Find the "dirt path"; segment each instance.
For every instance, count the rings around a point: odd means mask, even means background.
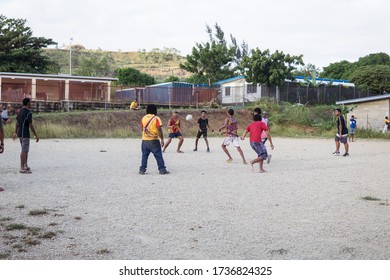
[[[183,146],[184,154],[174,153],[177,141],[173,141],[164,156],[171,175],[159,176],[153,156],[149,160],[149,167],[146,176],[138,175],[140,159],[140,140],[130,139],[58,140],[41,140],[38,144],[31,143],[30,162],[33,174],[18,174],[20,144],[6,140],[6,152],[0,156],[0,184],[5,190],[0,193],[0,257],[4,259],[390,259],[390,194],[388,169],[390,146],[388,141],[359,140],[351,145],[349,158],[331,156],[335,146],[331,139],[274,139],[275,148],[271,164],[266,166],[267,174],[251,173],[249,166],[242,164],[235,148],[229,147],[235,162],[228,164],[220,146],[222,138],[211,138],[211,153],[206,153],[204,142],[200,140],[198,152],[193,152],[194,139],[186,139]],[[248,159],[256,157],[247,140],[241,144]],[[15,230],[16,225],[24,225],[25,229]]]

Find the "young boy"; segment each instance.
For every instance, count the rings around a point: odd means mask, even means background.
[[[176,111],[172,113],[172,117],[169,119],[167,127],[168,127],[169,133],[169,138],[165,145],[163,149],[163,153],[164,152],[171,142],[173,138],[178,138],[179,140],[178,146],[177,149],[177,153],[183,153],[180,149],[183,143],[184,139],[181,132],[180,127],[180,121],[178,117],[178,112]]]
[[[341,109],[337,108],[336,110],[335,108],[335,114],[337,118],[337,132],[335,138],[336,151],[333,154],[337,156],[340,155],[340,143],[344,143],[345,152],[343,155],[344,157],[349,156],[349,152],[348,135],[348,130],[345,123],[345,120],[341,113]]]
[[[207,128],[211,129],[208,123],[208,119],[206,117],[206,111],[204,110],[201,111],[201,116],[198,120],[199,129],[197,134],[196,136],[195,145],[195,149],[192,151],[197,151],[198,142],[201,136],[203,135],[203,137],[206,143],[207,147],[207,152],[210,152],[209,145],[207,137]]]
[[[164,139],[162,129],[162,124],[161,120],[157,115],[157,108],[154,104],[149,104],[146,109],[146,115],[142,119],[142,129],[143,127],[142,136],[142,158],[141,165],[139,171],[139,175],[144,175],[146,171],[149,154],[152,153],[156,159],[158,167],[159,172],[162,176],[170,173],[166,169],[165,163],[162,154],[161,149],[164,145]],[[159,138],[161,141],[160,143]]]
[[[354,141],[354,135],[357,127],[357,123],[355,118],[353,114],[350,119],[350,133],[349,140],[351,143],[351,139],[353,143]]]
[[[238,127],[237,120],[233,117],[234,113],[234,109],[229,109],[227,115],[227,117],[224,122],[224,125],[219,128],[219,132],[223,129],[227,128],[226,129],[226,136],[221,146],[225,153],[227,154],[228,158],[227,162],[231,162],[234,160],[233,159],[230,154],[226,147],[227,146],[231,143],[236,147],[242,158],[243,162],[243,164],[247,164],[246,160],[244,156],[243,152],[240,147],[240,140],[237,134]]]
[[[255,163],[259,163],[260,173],[267,172],[263,168],[263,161],[266,160],[268,156],[267,151],[262,141],[261,136],[262,132],[265,131],[267,135],[268,140],[272,149],[274,148],[271,136],[269,133],[268,128],[262,121],[261,122],[262,118],[259,114],[255,114],[253,117],[254,122],[253,122],[247,127],[242,136],[241,139],[244,140],[247,133],[250,132],[250,145],[255,152],[257,153],[258,157],[250,162],[252,170],[253,172],[253,166]]]

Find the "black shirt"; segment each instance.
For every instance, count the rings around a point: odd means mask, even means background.
[[[29,126],[31,122],[32,124],[32,114],[31,110],[28,109],[23,107],[17,116],[17,121],[19,125],[18,128],[17,134],[19,138],[30,138],[30,131]]]
[[[207,117],[206,119],[200,118],[198,120],[199,127],[202,131],[207,130],[208,121]]]
[[[339,133],[339,129],[340,123],[341,121],[342,131],[342,135],[348,134],[348,130],[345,123],[344,117],[342,115],[339,115],[338,119],[337,117],[337,133]]]

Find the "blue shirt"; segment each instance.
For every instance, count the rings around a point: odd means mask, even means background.
[[[350,128],[354,128],[352,129],[356,128],[356,120],[353,118],[351,118],[350,121]]]

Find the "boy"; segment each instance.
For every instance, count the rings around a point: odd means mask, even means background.
[[[201,116],[198,120],[199,129],[197,135],[196,134],[195,149],[192,151],[197,151],[198,142],[201,136],[203,135],[203,137],[206,143],[207,147],[207,152],[210,152],[209,145],[207,137],[207,128],[211,129],[208,123],[208,119],[206,117],[206,111],[204,110],[201,111]]]
[[[20,138],[21,147],[20,162],[21,163],[20,168],[20,173],[27,174],[31,174],[30,168],[28,165],[28,156],[30,144],[30,128],[35,136],[37,142],[39,141],[39,137],[38,137],[34,127],[32,119],[31,102],[30,98],[24,98],[22,102],[23,106],[17,116],[16,120],[15,131],[12,139]]]
[[[178,146],[177,149],[177,153],[183,153],[180,149],[184,141],[180,128],[180,121],[178,117],[178,112],[176,111],[172,113],[172,117],[169,119],[167,127],[168,127],[169,133],[169,138],[165,145],[163,149],[163,153],[164,152],[171,142],[173,138],[178,138],[179,140]]]
[[[355,131],[357,127],[356,125],[357,123],[355,118],[353,114],[350,119],[350,135],[349,140],[351,143],[351,139],[353,143],[354,141],[354,137]]]
[[[262,117],[258,114],[255,114],[253,117],[254,122],[253,122],[247,127],[242,136],[241,139],[244,140],[247,133],[250,132],[250,145],[255,152],[257,153],[258,157],[250,162],[252,171],[253,171],[253,166],[255,163],[259,163],[260,171],[258,172],[262,173],[267,172],[263,168],[263,161],[267,159],[268,156],[267,151],[262,141],[261,135],[264,130],[268,139],[272,150],[274,148],[271,136],[269,133],[267,125],[261,121]]]
[[[149,154],[152,153],[156,159],[158,167],[159,174],[164,175],[171,173],[166,170],[165,163],[162,154],[161,149],[164,145],[164,139],[162,129],[162,124],[161,120],[157,115],[157,107],[152,104],[147,106],[146,111],[146,115],[142,119],[142,146],[141,144],[142,152],[142,158],[141,165],[139,171],[139,175],[144,175],[146,171]],[[160,138],[161,142],[158,139]]]
[[[336,150],[333,154],[337,156],[340,155],[340,150],[339,152],[340,147],[340,143],[344,143],[345,152],[343,155],[344,157],[349,156],[349,145],[347,140],[348,136],[348,130],[345,123],[345,120],[341,113],[341,109],[337,108],[336,110],[335,108],[335,114],[337,118],[337,131],[335,139]]]
[[[225,153],[227,154],[228,158],[227,162],[231,162],[234,160],[233,159],[230,154],[226,147],[227,146],[231,143],[236,147],[242,158],[243,162],[243,164],[247,164],[243,153],[240,147],[239,138],[237,134],[238,127],[237,120],[233,117],[234,113],[234,109],[229,109],[227,115],[227,117],[224,122],[224,125],[219,128],[220,133],[222,129],[226,128],[226,136],[221,146]]]

